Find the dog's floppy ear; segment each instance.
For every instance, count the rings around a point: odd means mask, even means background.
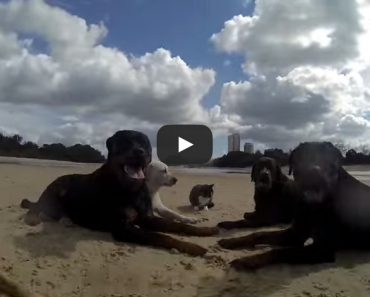
[[[344,160],[343,156],[341,152],[333,143],[329,142],[325,142],[325,144],[329,147],[330,147],[331,151],[332,149],[333,151],[340,163]]]
[[[109,137],[106,141],[106,145],[108,152],[108,159],[110,158],[115,149],[114,136]]]
[[[301,146],[301,144],[299,144],[296,148],[292,150],[290,154],[288,163],[289,167],[289,170],[288,175],[291,175],[293,170],[293,164],[294,154],[296,154],[298,150]]]
[[[255,177],[256,171],[255,173],[256,169],[256,165],[255,163],[252,167],[251,174],[251,181],[254,182],[255,181]]]
[[[289,157],[289,162],[288,160],[289,166],[289,170],[288,175],[291,175],[292,173],[292,167],[293,153],[295,151],[292,151]]]
[[[106,140],[106,145],[108,152],[112,150],[113,145],[113,141],[112,136],[110,137]]]
[[[287,174],[291,175],[293,170],[293,163],[295,155],[299,152],[297,151],[301,151],[303,146],[307,143],[306,142],[302,142],[304,143],[301,143],[295,148],[291,151],[289,158],[289,173]]]

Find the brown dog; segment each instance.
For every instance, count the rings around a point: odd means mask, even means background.
[[[203,255],[208,251],[200,246],[173,238],[155,231],[197,236],[210,236],[218,233],[218,228],[196,227],[153,216],[152,201],[145,180],[144,171],[151,160],[152,147],[147,136],[137,131],[124,130],[117,132],[107,140],[108,158],[105,164],[91,174],[75,174],[59,177],[47,187],[36,203],[23,199],[21,206],[29,209],[25,221],[33,225],[39,223],[42,219],[57,220],[67,218],[77,225],[94,230],[110,232],[115,240],[159,247],[169,249],[175,249],[193,255]]]
[[[244,214],[244,219],[236,221],[228,221],[220,222],[218,226],[225,229],[242,228],[250,227],[251,228],[269,226],[279,224],[286,224],[291,222],[292,220],[296,202],[298,189],[295,184],[295,183],[282,173],[281,168],[273,158],[266,157],[262,157],[252,166],[251,179],[254,184],[255,191],[254,196],[255,208],[255,212],[248,212]]]

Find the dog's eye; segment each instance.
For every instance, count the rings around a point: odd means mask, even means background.
[[[163,173],[167,173],[167,169],[163,169],[162,171]]]

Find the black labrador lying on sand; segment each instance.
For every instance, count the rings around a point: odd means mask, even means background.
[[[173,238],[156,232],[164,232],[197,236],[210,236],[218,233],[218,228],[198,227],[175,222],[154,216],[151,203],[151,198],[145,183],[144,172],[151,159],[152,148],[147,136],[139,132],[127,130],[117,132],[107,140],[108,157],[106,163],[91,174],[76,174],[61,176],[51,183],[42,194],[36,204],[24,199],[20,206],[30,209],[25,217],[25,222],[31,225],[39,224],[42,219],[57,220],[68,218],[73,223],[89,229],[106,232],[110,232],[115,240],[159,247],[169,249],[173,249],[196,256],[205,254],[207,250],[200,246]]]
[[[281,168],[277,163],[275,159],[267,157],[262,157],[252,166],[251,177],[251,181],[255,183],[254,187],[255,189],[254,197],[255,205],[255,212],[246,212],[244,215],[244,220],[219,222],[218,227],[226,229],[241,228],[251,228],[268,226],[291,223],[293,216],[294,209],[296,208],[297,197],[299,192],[295,183],[282,173]]]
[[[330,262],[334,262],[336,251],[346,249],[370,249],[370,188],[353,177],[344,170],[341,165],[343,157],[338,149],[328,142],[307,142],[301,144],[292,151],[290,158],[290,170],[303,193],[291,227],[282,231],[259,232],[240,238],[222,240],[222,246],[232,249],[237,248],[252,248],[260,244],[276,246],[280,248],[256,255],[235,260],[230,264],[237,269],[254,269],[264,266],[279,263],[302,264],[312,264]],[[308,238],[312,238],[313,243],[304,245]]]

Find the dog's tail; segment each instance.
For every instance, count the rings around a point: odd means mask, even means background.
[[[26,198],[24,200],[23,198],[20,204],[21,208],[27,209],[31,209],[35,207],[37,204],[36,202],[32,202]]]

